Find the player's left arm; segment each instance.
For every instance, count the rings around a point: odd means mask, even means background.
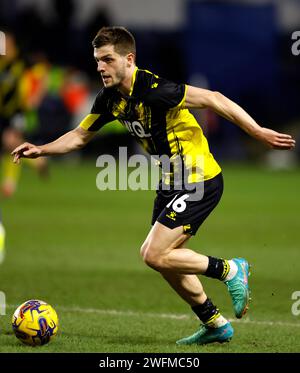
[[[188,108],[209,108],[219,115],[237,125],[250,135],[270,147],[277,149],[291,149],[295,147],[295,141],[291,135],[280,133],[268,128],[262,127],[243,109],[237,104],[220,93],[215,91],[212,91],[187,85],[186,92],[185,102],[184,106]]]

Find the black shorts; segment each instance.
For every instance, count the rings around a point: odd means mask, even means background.
[[[183,226],[184,232],[193,235],[195,235],[198,229],[216,206],[220,200],[223,192],[223,181],[222,172],[212,179],[205,181],[201,185],[203,193],[199,196],[203,198],[195,198],[195,190],[189,190],[185,189],[181,190],[162,190],[162,187],[160,183],[154,203],[152,219],[152,226],[157,221],[166,226],[173,229],[179,226]]]

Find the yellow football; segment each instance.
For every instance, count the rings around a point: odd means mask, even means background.
[[[58,330],[58,317],[56,312],[52,306],[45,302],[40,300],[28,300],[19,306],[15,311],[12,318],[12,324],[13,330],[17,338],[25,344],[34,346],[47,344],[56,334]]]

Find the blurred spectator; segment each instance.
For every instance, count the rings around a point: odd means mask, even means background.
[[[29,68],[22,57],[12,33],[6,33],[6,55],[0,57],[0,121],[2,153],[2,178],[1,191],[4,196],[9,197],[15,192],[20,174],[20,168],[11,162],[10,151],[26,140],[41,142],[50,141],[65,132],[70,127],[72,112],[81,100],[77,97],[76,103],[74,98],[76,90],[73,83],[73,102],[71,103],[70,92],[67,88],[67,74],[66,69],[50,64],[44,54],[36,54],[32,56],[32,64]],[[41,176],[48,175],[47,159],[41,161],[38,159],[27,162],[36,169]]]
[[[9,196],[14,192],[19,175],[19,168],[12,164],[9,152],[23,141],[22,133],[19,127],[23,122],[20,92],[19,90],[21,78],[25,68],[25,63],[16,44],[14,35],[10,32],[6,32],[6,54],[0,57],[0,120],[1,150],[2,184],[1,188],[4,195]]]
[[[64,92],[67,88],[68,84],[67,80],[68,74],[66,69],[56,65],[50,64],[44,55],[36,55],[34,64],[27,69],[22,80],[22,86],[23,100],[26,111],[26,138],[39,143],[52,140],[60,135],[70,128],[72,112],[76,103],[73,102],[73,106],[71,109],[71,103],[66,101]],[[74,86],[73,96],[76,92]]]

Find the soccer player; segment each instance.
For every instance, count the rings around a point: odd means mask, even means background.
[[[134,36],[123,27],[103,27],[97,34],[93,41],[94,55],[104,86],[97,96],[91,111],[76,128],[50,143],[41,146],[25,143],[15,149],[12,153],[15,163],[19,163],[21,158],[32,158],[62,154],[81,148],[91,140],[102,126],[117,119],[123,123],[149,153],[160,156],[167,155],[170,160],[179,158],[189,172],[187,184],[179,190],[175,181],[175,166],[164,174],[155,199],[151,229],[141,248],[141,254],[146,264],[159,272],[170,285],[190,306],[201,322],[200,328],[192,335],[177,341],[178,344],[200,344],[229,341],[233,335],[233,328],[206,294],[197,275],[204,275],[224,282],[232,299],[235,316],[240,319],[247,311],[249,300],[249,290],[248,286],[249,264],[243,257],[227,260],[201,254],[187,248],[187,243],[219,202],[223,189],[223,181],[221,169],[210,152],[208,143],[199,125],[188,108],[208,108],[240,127],[251,136],[270,147],[278,149],[293,149],[296,141],[289,135],[280,133],[260,126],[242,108],[220,93],[183,84],[177,84],[161,78],[146,70],[139,69],[136,65],[136,52]],[[193,198],[197,190],[196,185],[202,185],[204,192],[202,198]],[[197,156],[203,160],[203,168],[197,167]],[[196,189],[189,188],[193,182]]]
[[[11,162],[10,153],[16,146],[21,144],[24,140],[19,126],[22,121],[22,113],[20,95],[20,83],[25,67],[25,63],[19,52],[15,38],[12,33],[6,31],[6,54],[0,57],[0,79],[1,83],[0,92],[0,144],[1,172],[2,176],[1,185],[1,191],[4,196],[10,196],[14,193],[20,174],[20,169]]]

